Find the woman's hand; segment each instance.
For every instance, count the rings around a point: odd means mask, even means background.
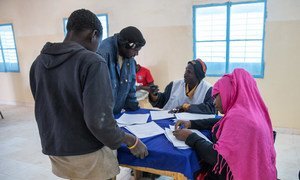
[[[177,121],[175,125],[175,130],[180,129],[186,128],[186,129],[191,127],[191,122],[190,121],[178,120]]]
[[[185,141],[189,135],[193,133],[191,130],[185,129],[179,129],[174,131],[173,130],[173,134],[178,140]]]

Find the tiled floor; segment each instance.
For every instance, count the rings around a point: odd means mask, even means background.
[[[47,157],[41,153],[41,149],[39,136],[36,124],[34,120],[33,109],[32,107],[5,105],[0,105],[0,109],[5,119],[0,119],[0,180],[37,180],[41,179],[46,180],[55,180],[60,179],[53,175],[51,171],[51,166]],[[282,180],[298,180],[298,173],[300,169],[300,135],[295,135],[279,133],[278,132],[275,144],[277,155],[277,161],[278,177]],[[124,180],[131,179],[128,172],[125,168],[117,179]]]

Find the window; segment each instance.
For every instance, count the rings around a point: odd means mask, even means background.
[[[230,2],[223,4],[204,5],[194,6],[193,10],[194,32],[194,58],[200,58],[207,63],[207,75],[212,76],[220,76],[226,73],[232,72],[234,68],[243,68],[250,72],[255,77],[264,77],[264,47],[264,35],[265,13],[265,1],[256,1],[252,2],[234,3]]]
[[[107,14],[99,14],[101,15],[97,15],[97,16],[101,23],[103,28],[103,35],[102,40],[108,37],[108,18]],[[67,31],[66,27],[68,19],[67,21],[67,18],[64,18],[63,22],[64,24],[64,32],[66,36]]]
[[[13,28],[12,24],[0,24],[0,72],[19,72],[19,66],[18,62],[17,51],[15,43],[14,33],[13,32]]]

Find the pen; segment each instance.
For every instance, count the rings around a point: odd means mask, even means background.
[[[179,125],[177,129],[173,129],[175,130],[173,132],[177,130],[184,129],[184,125],[181,124],[180,127]]]

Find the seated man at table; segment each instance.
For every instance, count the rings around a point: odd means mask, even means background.
[[[154,85],[154,80],[151,73],[149,69],[140,65],[141,64],[136,64],[136,77],[137,85],[136,90],[142,90],[149,91],[151,85]]]
[[[169,83],[166,87],[164,92],[158,92],[158,88],[151,88],[149,95],[149,102],[155,107],[161,108],[165,110],[174,110],[171,112],[186,112],[204,114],[215,114],[215,109],[213,105],[213,99],[211,95],[212,88],[210,84],[204,80],[205,75],[207,67],[204,62],[200,59],[196,59],[188,62],[184,75],[184,79],[173,81]]]
[[[154,85],[154,80],[151,73],[149,69],[140,65],[141,64],[136,64],[136,95],[137,99],[139,102],[140,107],[148,109],[152,108],[148,100],[148,96],[150,88],[150,87]]]

